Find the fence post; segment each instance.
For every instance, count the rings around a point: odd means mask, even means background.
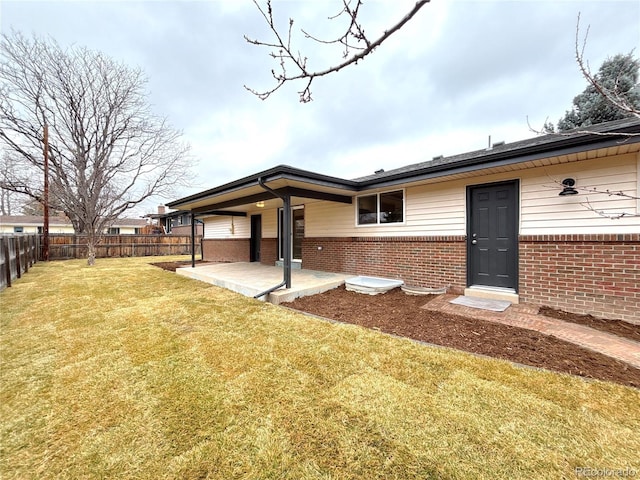
[[[22,275],[22,270],[20,254],[20,246],[21,242],[20,241],[21,237],[16,237],[15,246],[16,264],[17,278],[20,279]]]
[[[9,239],[0,238],[0,244],[2,247],[5,261],[4,265],[6,276],[7,287],[11,287],[12,283],[11,272],[11,264],[10,266],[11,260],[9,254]]]
[[[29,241],[29,237],[24,237],[22,243],[22,247],[24,251],[24,273],[28,273],[29,267],[28,245]]]

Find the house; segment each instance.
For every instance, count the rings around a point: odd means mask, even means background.
[[[43,229],[44,221],[42,216],[30,215],[0,215],[0,234],[43,234]],[[63,234],[67,233],[74,234],[74,229],[70,222],[66,217],[58,216],[51,216],[49,222],[49,232],[53,234]]]
[[[348,180],[281,165],[169,203],[169,207],[191,212],[204,222],[203,258],[210,261],[278,263],[307,269],[397,278],[412,286],[447,287],[450,292],[545,305],[569,311],[640,323],[640,119],[627,119],[594,126],[587,131],[547,135],[449,157],[443,157],[352,180]]]
[[[146,217],[150,218],[158,227],[162,229],[164,233],[175,235],[191,235],[191,212],[182,210],[168,211],[167,213],[165,205],[159,205],[157,213],[147,214]],[[196,219],[195,228],[196,236],[203,236],[203,224]]]
[[[32,215],[20,215],[16,216],[2,215],[0,218],[0,234],[42,234],[44,225],[44,217]],[[147,221],[143,219],[117,219],[109,228],[105,230],[105,233],[114,235],[123,234],[140,234],[147,225]],[[67,217],[58,215],[49,217],[49,234],[74,234],[74,229],[72,223]]]

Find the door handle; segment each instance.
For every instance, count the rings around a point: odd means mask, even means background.
[[[473,239],[471,243],[474,245],[477,244],[477,240],[475,239]]]

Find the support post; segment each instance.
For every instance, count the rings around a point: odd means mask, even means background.
[[[192,268],[195,268],[195,233],[196,229],[195,228],[195,215],[192,211],[191,216],[191,255],[192,265],[191,263]]]
[[[292,247],[292,231],[291,206],[290,195],[282,195],[283,203],[283,224],[284,229],[283,250],[284,272],[284,280],[286,284],[286,288],[291,288],[291,277]]]

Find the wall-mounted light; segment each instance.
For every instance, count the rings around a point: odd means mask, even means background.
[[[561,196],[574,195],[578,194],[578,192],[574,187],[576,183],[575,179],[571,178],[567,178],[562,181],[563,189],[559,194]]]
[[[264,201],[259,201],[256,203],[256,207],[261,208],[263,208],[265,205]]]

